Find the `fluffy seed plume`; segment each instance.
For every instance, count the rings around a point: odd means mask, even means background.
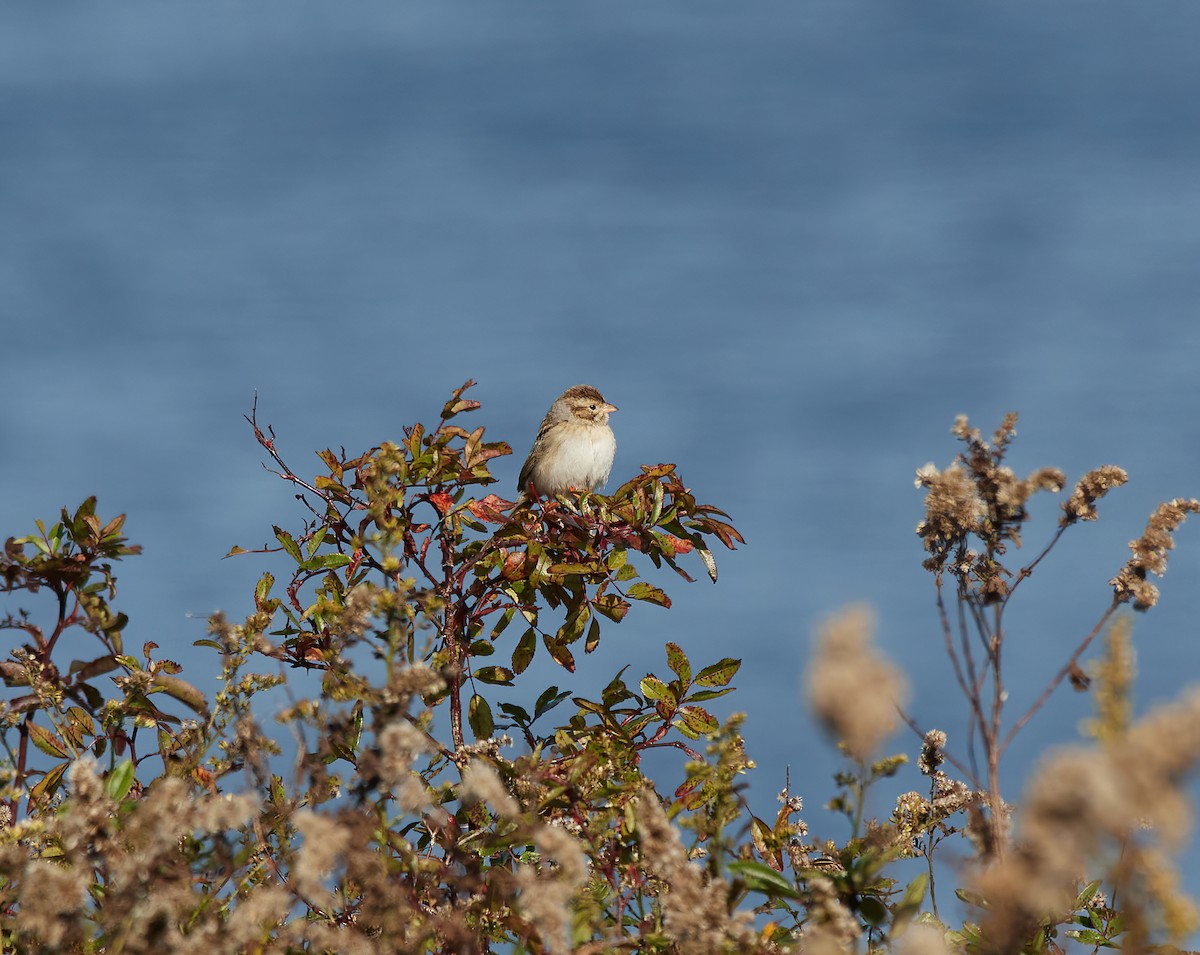
[[[866,761],[896,726],[896,706],[904,703],[908,694],[907,681],[893,665],[878,655],[873,645],[873,615],[867,607],[858,606],[849,608],[825,623],[818,634],[817,647],[807,672],[807,693],[811,708],[830,734],[855,758]]]

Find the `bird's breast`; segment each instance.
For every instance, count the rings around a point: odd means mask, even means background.
[[[612,430],[607,426],[588,425],[563,429],[561,438],[548,447],[533,477],[538,492],[545,496],[554,496],[571,488],[595,490],[607,482],[615,453],[616,442]]]

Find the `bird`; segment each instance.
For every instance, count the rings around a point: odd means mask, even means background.
[[[542,422],[530,452],[519,474],[517,505],[528,504],[532,498],[530,486],[538,497],[552,498],[570,489],[593,491],[603,486],[609,478],[616,447],[615,436],[608,422],[609,414],[619,409],[607,402],[595,387],[581,383],[566,389],[551,405]]]

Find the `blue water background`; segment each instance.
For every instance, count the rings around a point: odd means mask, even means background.
[[[930,576],[921,570],[915,468],[953,458],[949,426],[960,411],[989,432],[1007,409],[1022,413],[1014,469],[1060,465],[1072,480],[1103,462],[1127,466],[1132,481],[1102,504],[1100,522],[1073,529],[1012,605],[1007,651],[1013,712],[1028,704],[1109,602],[1109,580],[1159,500],[1200,494],[1197,357],[1200,353],[1200,73],[1194,60],[1200,5],[1058,2],[871,4],[854,2],[467,3],[10,5],[0,28],[0,535],[28,533],[34,520],[97,493],[103,515],[128,512],[128,534],[146,550],[121,568],[119,606],[130,614],[129,647],[152,639],[210,693],[215,661],[192,647],[214,609],[244,616],[262,561],[221,559],[232,545],[258,546],[305,515],[284,485],[268,475],[244,421],[254,395],[294,467],[313,474],[319,447],[367,448],[435,415],[451,389],[474,376],[488,434],[518,450],[494,466],[507,493],[547,403],[567,385],[590,381],[618,406],[616,482],[646,463],[674,461],[700,498],[728,509],[749,546],[721,554],[719,585],[656,578],[676,599],[672,612],[640,606],[572,676],[538,672],[592,697],[617,669],[664,672],[663,641],[678,641],[699,665],[730,654],[744,659],[736,693],[714,709],[746,711],[754,806],[768,817],[787,770],[821,836],[845,833],[821,808],[838,761],[805,710],[800,679],[817,623],[851,601],[876,608],[879,643],[912,677],[914,714],[961,744],[965,712],[943,660]],[[1200,678],[1200,526],[1182,529],[1158,609],[1136,620],[1139,710],[1173,696]],[[1012,749],[1011,794],[1045,746],[1074,739],[1091,701],[1064,688]],[[1056,501],[1036,505],[1030,553],[1053,532]],[[1187,884],[1200,891],[1200,865],[1189,862]]]

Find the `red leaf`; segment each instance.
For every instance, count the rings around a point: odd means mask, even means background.
[[[443,492],[433,492],[428,495],[429,500],[433,504],[440,514],[445,515],[453,507],[453,500],[450,494]]]
[[[495,494],[490,494],[478,501],[471,501],[467,506],[471,514],[481,520],[497,524],[506,522],[507,518],[502,512],[502,508],[511,504]]]
[[[682,554],[691,552],[694,548],[694,544],[690,541],[673,535],[664,535],[671,545],[677,554]]]

